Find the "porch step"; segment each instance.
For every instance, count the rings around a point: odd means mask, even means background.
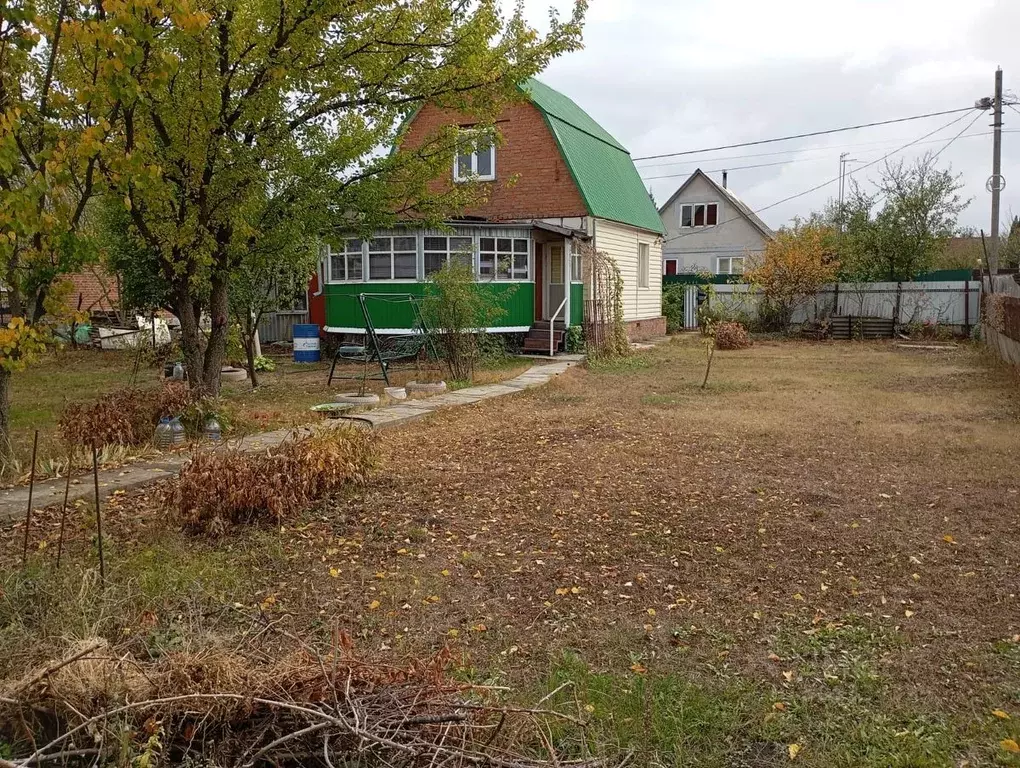
[[[550,326],[550,321],[546,320],[535,320],[531,327],[531,331],[539,330],[548,333]],[[557,331],[565,331],[565,323],[561,320],[556,320],[555,327]]]
[[[547,323],[545,329],[533,327],[524,338],[523,350],[526,352],[543,352],[548,353],[550,341],[550,331]],[[555,350],[562,350],[565,334],[565,330],[553,330],[553,341]]]

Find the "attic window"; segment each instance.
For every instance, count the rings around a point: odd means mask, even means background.
[[[490,181],[495,179],[495,147],[491,135],[483,131],[475,130],[462,130],[459,142],[458,151],[454,164],[454,180],[458,182],[479,181]]]
[[[718,222],[718,203],[705,203],[685,204],[681,206],[681,228],[696,228],[710,226],[716,226]]]

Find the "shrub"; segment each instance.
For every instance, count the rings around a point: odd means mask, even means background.
[[[276,362],[271,358],[264,355],[254,358],[254,367],[257,372],[272,372],[276,370]]]
[[[69,446],[90,448],[94,444],[98,447],[109,445],[139,445],[152,439],[155,427],[162,417],[180,415],[191,403],[192,395],[186,384],[178,382],[168,382],[156,389],[127,389],[105,395],[90,403],[73,403],[66,406],[59,419],[59,430],[62,438]]]
[[[564,342],[566,352],[572,354],[580,354],[585,352],[586,344],[582,326],[576,325],[572,325],[567,329]]]
[[[376,462],[376,445],[372,433],[352,427],[335,427],[320,431],[310,436],[284,443],[277,450],[263,453],[215,452],[197,454],[182,471],[176,487],[175,506],[180,520],[188,530],[217,534],[225,531],[228,525],[271,521],[278,524],[288,516],[296,514],[348,484],[362,484]]]
[[[667,334],[680,333],[684,328],[684,296],[687,285],[676,283],[664,285],[662,291],[662,310],[667,326]]]
[[[745,327],[739,323],[731,322],[720,322],[715,327],[715,348],[721,350],[732,350],[745,349],[751,347],[753,343]]]

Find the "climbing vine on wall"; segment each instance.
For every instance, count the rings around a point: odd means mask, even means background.
[[[608,254],[596,250],[590,243],[574,240],[573,246],[581,255],[584,286],[584,310],[583,323],[587,354],[593,358],[602,358],[629,354],[629,345],[627,340],[623,306],[623,281],[618,264]]]

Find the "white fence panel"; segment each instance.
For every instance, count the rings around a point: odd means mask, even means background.
[[[796,324],[815,321],[833,314],[896,319],[898,324],[935,323],[969,327],[979,322],[981,286],[980,281],[948,281],[944,282],[909,282],[843,283],[827,286],[795,309],[792,320]],[[752,319],[757,317],[759,298],[748,284],[725,284],[714,286],[714,302],[724,307],[728,313],[744,315]],[[688,328],[696,327],[696,318],[691,308],[691,301],[696,300],[697,290],[691,285],[685,293],[685,312]]]

